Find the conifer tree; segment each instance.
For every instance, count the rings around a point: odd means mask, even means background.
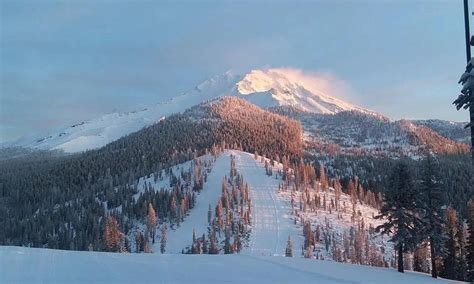
[[[443,243],[443,230],[442,232],[443,216],[442,207],[444,198],[443,193],[443,189],[439,171],[439,166],[437,158],[430,154],[424,158],[422,172],[420,189],[422,193],[422,204],[424,216],[423,232],[428,238],[430,245],[431,264],[432,268],[431,273],[432,277],[436,278],[438,274],[436,264],[436,258],[441,255]]]
[[[210,241],[209,254],[219,254],[219,250],[217,246],[217,238],[216,233],[214,227],[212,227],[210,233],[210,238],[209,236]]]
[[[327,178],[325,172],[324,164],[322,163],[320,163],[319,176],[320,182],[323,190],[325,190],[327,188],[328,184]]]
[[[156,213],[151,203],[149,203],[148,209],[147,224],[147,228],[150,233],[150,237],[152,238],[152,242],[154,245],[155,241],[155,236],[157,220]]]
[[[292,247],[292,243],[291,238],[292,237],[288,236],[287,244],[285,252],[285,256],[288,257],[293,257]]]
[[[123,240],[124,236],[122,232],[119,230],[119,226],[117,220],[111,215],[110,214],[107,218],[106,223],[104,230],[105,250],[111,252],[121,252],[123,248]]]
[[[467,279],[469,281],[474,282],[474,200],[472,199],[471,199],[468,204],[468,209],[467,228],[468,238],[467,236],[468,241],[466,246],[467,254],[466,258],[467,268],[467,274],[468,272]]]
[[[452,208],[448,208],[446,212],[446,232],[447,238],[445,244],[446,254],[444,258],[442,277],[450,279],[459,280],[459,251],[458,228],[459,230],[457,212]]]
[[[162,254],[165,253],[167,238],[167,227],[166,223],[164,224],[163,224],[161,228],[160,241],[160,251]]]
[[[384,204],[381,209],[381,214],[375,217],[378,219],[386,218],[386,222],[375,229],[385,234],[392,234],[391,240],[395,245],[398,255],[398,271],[404,273],[403,253],[407,252],[413,248],[417,240],[417,228],[422,224],[417,211],[418,205],[416,202],[417,194],[414,185],[413,179],[407,164],[403,161],[399,161],[394,167],[391,174],[389,184],[389,190],[385,193],[384,200]]]

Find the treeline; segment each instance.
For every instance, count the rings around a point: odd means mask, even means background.
[[[438,153],[469,153],[469,146],[465,143],[459,143],[443,136],[431,129],[422,125],[413,123],[407,120],[403,120],[392,122],[387,118],[380,115],[363,113],[359,111],[346,111],[331,115],[317,114],[305,112],[289,107],[276,107],[272,111],[300,121],[303,127],[308,134],[307,148],[319,153],[334,154],[341,154],[391,156],[418,155],[431,151]]]
[[[450,279],[469,281],[474,281],[474,210],[472,172],[470,160],[460,157],[427,155],[423,158],[416,161],[409,159],[385,160],[374,163],[365,160],[365,179],[373,179],[371,184],[359,179],[355,167],[345,167],[336,163],[330,164],[329,177],[322,163],[300,161],[287,166],[283,164],[283,170],[277,172],[284,180],[279,190],[283,192],[291,191],[291,203],[294,209],[293,214],[303,227],[304,243],[301,253],[306,257],[322,258],[315,249],[317,243],[322,243],[333,259],[338,261],[379,266],[397,266],[401,273],[406,269],[415,270]],[[321,211],[336,215],[339,220],[343,213],[351,212],[352,230],[343,233],[342,237],[332,230],[332,223],[326,219],[324,225],[314,225],[300,213],[313,212],[316,216]],[[375,246],[370,240],[377,236],[377,233],[386,234],[394,245],[396,257],[388,259],[384,257],[384,248]],[[366,204],[381,211],[374,217],[383,222],[376,227],[366,224],[363,214],[358,210],[358,204]],[[350,197],[350,204],[341,200],[341,192]],[[290,238],[286,254],[293,255]],[[336,173],[346,173],[345,177],[340,179]],[[460,214],[454,204],[458,207],[465,214]],[[274,169],[267,169],[267,173],[272,173]],[[383,186],[375,190],[375,186]]]
[[[226,254],[239,253],[248,242],[251,228],[251,205],[250,190],[243,177],[237,171],[235,163],[235,156],[231,155],[230,168],[229,177],[225,176],[222,181],[221,195],[213,212],[210,204],[207,217],[208,226],[206,235],[204,232],[200,238],[193,229],[192,244],[187,249],[183,249],[183,253],[192,254],[218,254],[222,253]]]
[[[308,258],[324,259],[328,257],[334,261],[385,267],[393,266],[392,258],[387,256],[387,251],[380,242],[383,241],[375,232],[373,216],[366,216],[367,212],[362,212],[369,206],[374,211],[382,206],[382,196],[364,188],[358,179],[352,179],[342,182],[338,177],[332,178],[328,177],[323,164],[316,167],[302,160],[291,166],[290,174],[280,173],[284,178],[282,183],[279,187],[279,193],[290,198],[295,224],[301,224],[304,242],[301,248],[301,255]],[[289,239],[285,255],[293,256],[293,245]],[[346,223],[348,228],[335,227],[335,223],[340,224]],[[375,242],[376,237],[380,243]]]
[[[445,185],[442,180],[439,164],[436,157],[429,155],[422,160],[421,174],[416,178],[407,163],[399,160],[390,172],[389,189],[384,194],[384,204],[378,217],[384,219],[385,223],[376,228],[380,232],[389,235],[396,248],[398,269],[402,273],[406,267],[406,255],[414,254],[414,268],[420,271],[431,272],[433,277],[441,276],[449,279],[474,281],[474,252],[471,247],[474,242],[474,200],[464,203],[465,209],[468,213],[466,218],[459,217],[455,209],[448,205],[444,196],[446,194]],[[427,256],[430,260],[430,265],[424,264]]]
[[[199,156],[217,146],[221,148],[234,148],[265,153],[274,156],[280,156],[284,154],[298,155],[302,152],[301,129],[298,123],[287,118],[261,110],[242,100],[234,98],[224,98],[192,108],[184,113],[170,116],[156,124],[129,135],[109,144],[102,148],[75,155],[61,156],[54,154],[33,155],[0,161],[0,226],[5,229],[0,230],[0,244],[82,250],[93,249],[103,249],[103,231],[110,208],[122,206],[123,213],[126,217],[116,217],[121,229],[126,232],[127,226],[121,219],[127,220],[128,216],[142,218],[149,202],[155,200],[153,205],[161,216],[169,215],[169,193],[153,192],[136,201],[133,197],[137,190],[133,185],[135,180]],[[174,195],[181,196],[177,188]]]
[[[310,157],[307,159],[317,165],[321,161],[325,163],[329,177],[339,176],[341,180],[341,184],[345,184],[349,180],[357,178],[360,184],[364,187],[376,193],[384,193],[390,190],[389,180],[391,171],[396,165],[398,160],[387,158],[364,156],[337,155],[332,157],[325,157],[323,161],[320,158]],[[468,212],[466,205],[470,199],[474,196],[474,170],[470,159],[470,155],[437,155],[437,160],[440,177],[445,193],[444,197],[444,203],[454,208],[462,218],[467,218]],[[422,163],[420,159],[415,160],[407,158],[403,158],[415,180],[419,180],[422,174]]]

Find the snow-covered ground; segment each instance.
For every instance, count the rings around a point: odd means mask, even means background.
[[[168,239],[165,254],[159,253],[159,243],[155,244],[154,254],[84,252],[14,247],[0,247],[0,283],[192,283],[382,283],[446,283],[446,281],[432,279],[429,275],[409,272],[402,275],[393,269],[339,263],[334,261],[325,261],[303,258],[299,252],[303,242],[301,223],[296,223],[292,211],[289,192],[277,191],[282,177],[276,174],[283,166],[275,162],[272,175],[266,175],[264,160],[261,156],[255,159],[254,154],[233,150],[226,150],[215,158],[209,155],[198,158],[212,162],[207,164],[208,175],[202,191],[197,196],[196,203],[179,227],[168,230]],[[231,156],[235,157],[235,168],[249,186],[252,206],[250,240],[240,253],[231,255],[181,255],[182,249],[191,245],[193,229],[198,237],[208,230],[207,214],[209,205],[214,208],[221,194],[222,178],[229,175]],[[334,230],[341,232],[350,228],[349,213],[341,212],[338,219],[334,213],[319,209],[317,214],[303,213],[304,218],[316,224],[326,219],[331,219]],[[375,210],[359,203],[358,208],[367,225],[374,221],[370,218]],[[294,258],[284,257],[288,235],[292,238]],[[192,161],[172,167],[176,175],[182,170],[186,171],[193,167]],[[152,176],[145,181],[155,187],[166,186],[166,182],[158,180],[155,182]],[[343,195],[340,200],[349,203],[348,196]],[[328,200],[334,195],[330,191],[325,193]],[[145,180],[140,178],[139,183],[144,184]],[[330,259],[328,252],[324,259]]]
[[[184,248],[189,247],[192,243],[193,230],[195,230],[196,235],[200,237],[203,233],[207,233],[208,222],[207,221],[207,217],[209,205],[214,208],[221,194],[222,177],[229,174],[230,160],[230,153],[227,151],[219,155],[219,156],[214,163],[212,169],[207,178],[207,182],[205,183],[202,191],[197,197],[195,206],[190,213],[180,225],[174,230],[169,230],[167,240],[166,249],[166,253],[181,253]],[[156,243],[154,247],[154,251],[158,252],[160,244]]]
[[[409,272],[402,274],[393,269],[388,269],[298,258],[258,256],[244,254],[230,255],[133,254],[127,254],[67,251],[16,247],[0,247],[0,283],[196,283],[325,283],[329,284],[356,283],[403,283],[407,284],[454,283],[456,282],[432,279],[429,275]]]
[[[278,186],[281,180],[265,174],[264,164],[255,160],[253,154],[235,150],[226,150],[218,156],[213,164],[202,191],[197,195],[195,207],[179,226],[169,230],[166,247],[166,253],[181,253],[183,249],[190,246],[192,242],[193,229],[198,237],[208,232],[208,226],[207,217],[209,205],[214,209],[221,194],[222,179],[229,175],[231,156],[236,158],[236,168],[249,186],[252,203],[252,227],[249,247],[244,247],[242,253],[260,255],[284,255],[288,236],[292,238],[294,246],[300,248],[303,241],[301,230],[295,226],[292,219],[290,203],[277,193]],[[162,181],[154,182],[152,177],[146,180],[157,190],[161,189]],[[181,168],[186,170],[192,165],[188,162],[172,168],[177,174]],[[156,243],[152,251],[158,252],[160,244]],[[210,156],[203,156],[200,160],[209,160]],[[143,184],[144,180],[142,178],[138,184]]]
[[[265,172],[264,164],[255,160],[253,154],[237,151],[231,151],[236,157],[236,169],[243,175],[251,190],[251,198],[253,206],[252,215],[252,230],[251,235],[250,248],[244,249],[244,253],[260,255],[284,255],[288,236],[292,237],[294,247],[299,248],[303,241],[301,231],[296,228],[291,218],[291,204],[279,196],[277,192],[280,181],[273,176],[267,176]]]

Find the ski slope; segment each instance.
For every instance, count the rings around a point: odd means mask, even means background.
[[[175,230],[169,230],[166,247],[166,253],[181,253],[184,248],[189,247],[192,243],[193,230],[195,230],[197,237],[207,232],[208,223],[207,221],[208,207],[210,204],[213,209],[221,195],[221,186],[222,178],[227,174],[230,163],[230,153],[227,151],[218,156],[207,178],[207,181],[204,185],[203,189],[196,199],[196,203],[190,214],[185,219]],[[158,252],[160,244],[156,243],[154,246],[154,251]]]
[[[460,283],[454,281],[436,280],[425,274],[413,273],[400,274],[393,269],[387,269],[297,258],[254,256],[245,254],[231,255],[132,254],[67,251],[6,246],[0,248],[0,283],[195,283],[308,283],[344,284],[349,283],[404,283],[417,284]]]
[[[379,283],[408,283],[413,284],[456,282],[432,279],[429,275],[409,272],[401,275],[394,269],[346,264],[336,262],[302,258],[299,252],[303,242],[301,226],[295,224],[290,201],[286,195],[277,190],[282,178],[278,175],[266,175],[263,157],[255,159],[253,154],[234,150],[226,150],[215,158],[202,191],[197,196],[196,205],[181,224],[168,232],[168,240],[165,254],[159,253],[159,243],[155,244],[153,254],[84,252],[17,247],[0,246],[0,283],[189,283]],[[229,174],[231,156],[235,157],[236,170],[242,175],[250,190],[252,204],[250,240],[239,254],[225,255],[182,255],[181,250],[192,244],[192,234],[194,229],[197,236],[207,232],[207,214],[209,203],[213,209],[221,195],[222,178]],[[288,258],[284,256],[288,235],[292,238],[294,258]],[[187,162],[172,168],[175,172],[192,167],[192,162]],[[277,162],[274,167],[275,172],[282,167]],[[206,155],[198,159],[213,159],[212,156]],[[163,181],[157,181],[156,186],[166,185]],[[149,177],[146,181],[152,183],[154,178]],[[140,184],[146,180],[139,180]]]
[[[236,166],[238,171],[243,175],[251,190],[251,197],[253,205],[252,214],[252,227],[250,247],[243,251],[246,253],[270,256],[284,255],[288,236],[291,236],[295,248],[299,248],[303,240],[301,234],[297,229],[291,219],[291,208],[289,203],[277,195],[278,186],[281,181],[272,176],[266,176],[264,165],[260,162],[255,160],[252,154],[238,151],[231,151],[236,157]]]

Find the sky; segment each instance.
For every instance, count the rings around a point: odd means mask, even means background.
[[[410,0],[388,1],[379,0],[365,1],[176,1],[71,0],[67,1],[0,0],[0,142],[13,140],[22,136],[93,118],[118,110],[131,110],[162,101],[191,89],[205,79],[230,70],[241,73],[260,68],[294,68],[310,73],[324,72],[336,78],[349,88],[342,96],[350,102],[379,112],[393,119],[407,118],[414,119],[436,118],[459,121],[468,121],[468,111],[456,111],[451,102],[457,97],[460,87],[457,82],[465,67],[464,27],[462,1],[422,1]]]

